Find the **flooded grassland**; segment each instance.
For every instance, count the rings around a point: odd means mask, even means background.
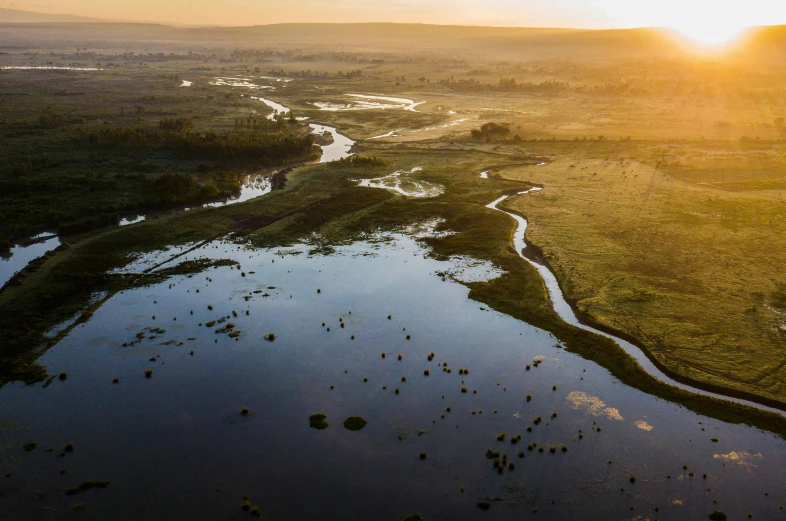
[[[173,261],[224,260],[226,265],[118,293],[42,357],[40,362],[64,375],[35,386],[3,386],[3,515],[10,519],[58,519],[80,504],[83,517],[123,519],[194,516],[245,519],[244,500],[270,518],[400,519],[417,510],[427,518],[523,518],[580,519],[588,510],[611,519],[699,519],[720,508],[736,519],[752,511],[759,517],[776,516],[783,501],[784,441],[768,433],[707,418],[618,383],[607,371],[565,350],[555,336],[469,300],[462,280],[478,282],[503,276],[498,267],[457,258],[434,260],[418,238],[434,237],[428,226],[369,236],[323,255],[312,242],[262,250],[232,239],[208,243]],[[358,415],[367,422],[360,430],[345,428],[344,421]],[[72,489],[91,480],[110,484],[74,493]],[[152,264],[140,259],[120,271],[133,273]],[[312,429],[308,417],[323,413],[325,425]]]

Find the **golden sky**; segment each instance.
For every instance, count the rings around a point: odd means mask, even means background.
[[[49,13],[62,13],[103,18],[143,21],[167,21],[185,24],[234,25],[255,25],[288,22],[414,22],[446,24],[599,28],[654,26],[676,28],[703,39],[721,38],[747,26],[786,23],[786,0],[593,0],[277,0],[0,0],[0,6]]]

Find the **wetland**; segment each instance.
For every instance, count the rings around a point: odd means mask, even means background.
[[[105,49],[74,53],[70,34],[49,28],[68,42],[44,49],[20,39],[17,29],[0,38],[28,46],[0,56],[0,126],[8,144],[0,154],[0,248],[0,328],[4,339],[0,357],[0,519],[155,519],[161,518],[370,519],[781,519],[786,501],[786,413],[783,366],[786,284],[780,269],[786,212],[781,131],[738,103],[739,85],[724,76],[723,110],[697,122],[681,119],[688,93],[636,91],[637,66],[622,56],[555,60],[498,50],[462,51],[461,59],[445,62],[446,44],[432,43],[380,51],[359,43],[350,51],[307,54],[308,45],[284,39],[269,49],[218,39],[212,49],[192,40],[154,43],[161,53]],[[664,90],[679,74],[715,77],[686,57],[676,72],[641,50]],[[774,73],[737,77],[749,90],[771,88],[781,78]],[[618,67],[627,67],[633,87],[619,91],[608,87]],[[775,90],[751,103],[777,106]],[[723,65],[762,71],[764,63]]]

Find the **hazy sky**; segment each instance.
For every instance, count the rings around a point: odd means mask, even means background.
[[[285,22],[354,22],[377,21],[519,26],[550,26],[595,28],[610,27],[663,26],[696,31],[702,29],[728,32],[743,26],[786,23],[786,0],[634,0],[321,0],[0,0],[0,6],[50,13],[63,13],[114,19],[131,19],[139,21],[170,21],[191,24],[234,25],[252,25]]]

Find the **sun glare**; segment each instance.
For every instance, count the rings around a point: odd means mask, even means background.
[[[711,47],[720,47],[728,45],[734,42],[742,33],[745,27],[731,20],[724,23],[720,23],[715,20],[711,21],[706,18],[692,23],[687,23],[675,24],[674,28],[685,37],[701,45]]]

